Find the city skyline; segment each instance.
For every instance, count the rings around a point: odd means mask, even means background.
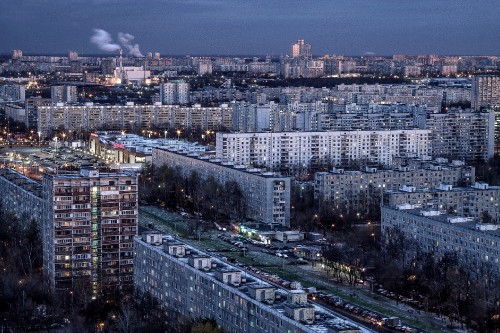
[[[95,0],[90,2],[75,0],[70,2],[25,0],[21,1],[6,1],[0,4],[0,28],[4,33],[0,45],[0,53],[7,54],[13,49],[21,49],[26,53],[64,53],[73,49],[82,54],[104,54],[115,55],[117,51],[105,52],[90,40],[97,28],[109,32],[113,42],[118,43],[123,36],[135,36],[132,46],[139,44],[142,54],[152,51],[158,51],[165,55],[196,54],[226,55],[257,54],[291,54],[290,44],[301,38],[311,44],[313,55],[334,54],[359,55],[367,54],[388,55],[401,53],[414,54],[500,55],[500,23],[497,19],[500,15],[500,9],[493,0],[484,1],[471,7],[468,1],[463,0],[452,3],[423,1],[417,3],[385,0],[376,3],[364,0],[355,3],[344,1],[332,3],[320,0],[312,4],[301,1],[284,1],[232,3],[224,0],[154,1],[139,4],[131,1]]]

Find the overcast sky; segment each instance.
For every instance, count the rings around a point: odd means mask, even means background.
[[[0,53],[9,53],[13,49],[20,49],[27,53],[65,53],[69,50],[75,50],[82,54],[94,54],[105,53],[89,40],[96,29],[108,30],[115,43],[119,32],[133,34],[143,53],[158,51],[163,55],[197,55],[201,54],[220,55],[243,55],[290,54],[290,44],[301,38],[312,44],[313,55],[331,54],[360,55],[370,52],[381,55],[403,54],[447,54],[500,55],[500,0],[244,0],[0,0]]]

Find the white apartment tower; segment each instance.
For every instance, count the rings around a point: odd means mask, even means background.
[[[296,43],[292,44],[292,57],[295,58],[303,58],[310,59],[312,56],[311,48],[311,44],[305,43],[303,39],[299,39]]]
[[[190,88],[188,83],[182,80],[176,80],[169,82],[160,84],[160,99],[162,104],[166,105],[179,104],[185,104],[189,103],[189,94]]]

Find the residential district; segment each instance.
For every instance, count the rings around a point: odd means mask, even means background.
[[[0,108],[1,112],[0,171],[1,210],[0,217],[0,326],[2,332],[195,332],[284,332],[350,333],[365,332],[433,332],[496,331],[500,326],[500,163],[500,56],[395,55],[391,56],[312,56],[312,46],[302,39],[291,45],[291,54],[278,57],[164,57],[155,52],[144,57],[106,56],[82,56],[73,51],[61,56],[27,55],[17,49],[0,61]]]

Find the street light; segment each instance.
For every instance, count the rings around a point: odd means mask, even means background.
[[[165,130],[164,133],[165,141],[167,138],[167,132],[169,131]]]
[[[176,132],[177,134],[178,142],[180,139],[181,130],[179,128]]]

